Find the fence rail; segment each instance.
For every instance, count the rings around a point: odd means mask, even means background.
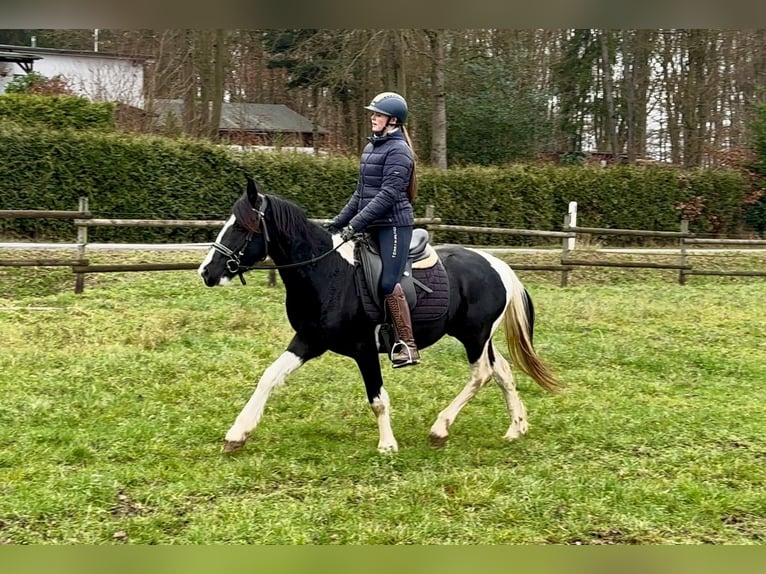
[[[587,227],[565,226],[569,232],[584,234],[601,235],[637,236],[666,238],[693,238],[694,234],[686,232],[640,230],[630,229],[602,228]]]
[[[172,227],[219,228],[223,226],[226,221],[220,220],[178,220],[174,219],[158,220],[136,219],[74,219],[75,226],[92,227]]]
[[[565,238],[575,238],[575,232],[570,232],[548,231],[491,227],[485,227],[458,225],[436,224],[432,224],[427,226],[430,231],[441,231],[464,232],[483,233],[503,235],[544,237]]]
[[[41,210],[0,210],[0,219],[30,218],[35,219],[43,218],[48,219],[79,219],[84,220],[92,216],[88,211],[63,211]]]
[[[681,221],[680,231],[660,231],[587,227],[577,226],[577,204],[571,202],[561,231],[552,231],[445,224],[434,215],[432,205],[427,210],[425,218],[415,218],[415,225],[424,227],[434,234],[441,231],[551,238],[562,239],[559,264],[538,264],[510,263],[515,270],[557,272],[561,274],[561,285],[566,287],[570,271],[580,267],[603,267],[675,270],[679,271],[679,284],[684,285],[688,276],[737,276],[766,277],[766,271],[736,270],[710,270],[694,268],[689,262],[689,245],[743,246],[747,247],[766,246],[766,239],[703,238],[688,232],[688,221]],[[84,275],[91,273],[192,270],[199,266],[194,263],[91,264],[86,257],[88,229],[92,227],[167,227],[221,228],[224,220],[95,218],[89,209],[87,198],[81,198],[77,210],[67,211],[37,210],[0,210],[0,219],[27,218],[72,219],[77,232],[76,243],[67,245],[76,249],[77,256],[73,259],[16,259],[0,260],[0,267],[70,267],[76,278],[75,292],[80,293],[84,288]],[[659,263],[651,261],[610,261],[591,259],[578,259],[571,256],[576,246],[575,242],[578,235],[600,235],[646,237],[678,240],[678,248],[673,252],[678,258],[677,263]],[[271,262],[262,262],[255,267],[266,269],[271,268],[271,284],[277,280]],[[35,249],[35,243],[24,244],[27,249]],[[156,247],[166,249],[173,247],[163,244]],[[198,244],[203,249],[210,244]],[[148,249],[152,246],[144,244],[143,248]],[[327,220],[313,219],[319,223]]]
[[[566,259],[566,265],[573,266],[615,267],[632,268],[663,269],[693,269],[688,265],[670,264],[650,262],[607,261],[580,260]]]
[[[722,238],[718,239],[712,238],[697,238],[691,237],[684,239],[684,242],[688,244],[726,245],[759,246],[766,246],[766,240],[744,239],[730,239]]]

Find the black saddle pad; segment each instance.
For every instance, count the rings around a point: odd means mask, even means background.
[[[429,321],[439,319],[447,312],[449,304],[449,280],[445,269],[440,260],[435,265],[424,269],[413,269],[413,277],[429,288],[431,292],[424,290],[415,283],[416,299],[416,304],[411,313],[413,323]],[[363,279],[357,282],[358,290],[368,317],[375,323],[382,323],[385,319],[383,309],[376,304],[369,292],[367,282]]]

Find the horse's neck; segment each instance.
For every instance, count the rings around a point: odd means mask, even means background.
[[[317,323],[325,313],[327,309],[350,301],[353,297],[352,292],[355,288],[353,273],[353,267],[347,264],[339,266],[340,258],[330,255],[314,263],[278,270],[285,289],[287,314],[292,326],[298,331],[307,324]],[[332,248],[332,244],[320,253],[307,249],[302,253],[297,254],[293,253],[288,257],[275,254],[274,264],[279,265],[278,259],[285,264],[298,263],[317,256]]]
[[[309,235],[300,234],[294,235],[290,235],[278,229],[270,229],[269,232],[268,254],[277,266],[292,266],[310,260],[315,256],[310,254],[316,250],[311,247],[315,244]],[[300,266],[290,268],[300,269]]]
[[[269,255],[276,266],[285,266],[284,271],[310,271],[314,266],[307,263],[323,253],[325,249],[317,246],[317,240],[311,236],[311,229],[303,229],[300,233],[290,234],[275,228],[269,230],[270,238],[268,249]],[[303,276],[307,273],[298,273]],[[326,249],[332,249],[331,245]]]
[[[275,229],[271,237],[272,243],[269,250],[270,256],[276,266],[288,266],[278,270],[286,289],[299,295],[313,293],[326,298],[331,291],[337,291],[339,287],[346,288],[353,285],[353,267],[349,265],[342,265],[338,257],[327,253],[333,249],[332,241],[322,242],[318,236],[312,236],[312,229],[306,229],[304,233],[293,235],[287,235]],[[307,262],[317,258],[321,258],[311,264]]]

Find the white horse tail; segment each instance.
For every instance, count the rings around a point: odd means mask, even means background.
[[[535,351],[533,345],[534,307],[530,296],[514,273],[512,284],[512,292],[504,314],[505,336],[508,350],[514,364],[525,373],[531,377],[543,388],[551,393],[555,393],[560,389],[561,385],[552,371],[540,358]]]

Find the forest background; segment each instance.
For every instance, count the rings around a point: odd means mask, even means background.
[[[442,167],[466,164],[491,165],[536,158],[546,154],[591,151],[624,154],[628,162],[646,158],[687,167],[714,167],[727,164],[733,151],[749,146],[749,127],[766,88],[766,30],[717,30],[695,29],[649,30],[548,29],[528,30],[488,29],[471,30],[359,29],[233,30],[1,30],[0,43],[29,45],[33,36],[38,47],[87,50],[148,57],[145,83],[147,110],[155,99],[179,98],[194,112],[185,114],[183,132],[201,136],[214,134],[220,101],[286,104],[328,131],[323,148],[356,155],[369,132],[365,105],[381,90],[401,92],[411,105],[410,125],[421,159]]]
[[[675,166],[684,170],[734,168],[753,177],[753,189],[742,206],[756,230],[762,233],[766,210],[762,181],[765,151],[766,30],[659,29],[655,30],[557,29],[516,30],[504,29],[448,30],[407,29],[157,30],[19,30],[0,30],[0,43],[29,45],[34,37],[37,47],[99,51],[146,58],[146,115],[133,117],[132,131],[157,131],[149,119],[156,99],[181,99],[184,103],[183,119],[168,135],[215,139],[223,101],[285,104],[327,131],[316,145],[338,155],[357,156],[369,133],[367,105],[376,93],[390,89],[403,93],[410,105],[409,127],[420,163],[439,169],[467,166],[500,166],[523,162],[583,163],[589,151],[614,164]]]

